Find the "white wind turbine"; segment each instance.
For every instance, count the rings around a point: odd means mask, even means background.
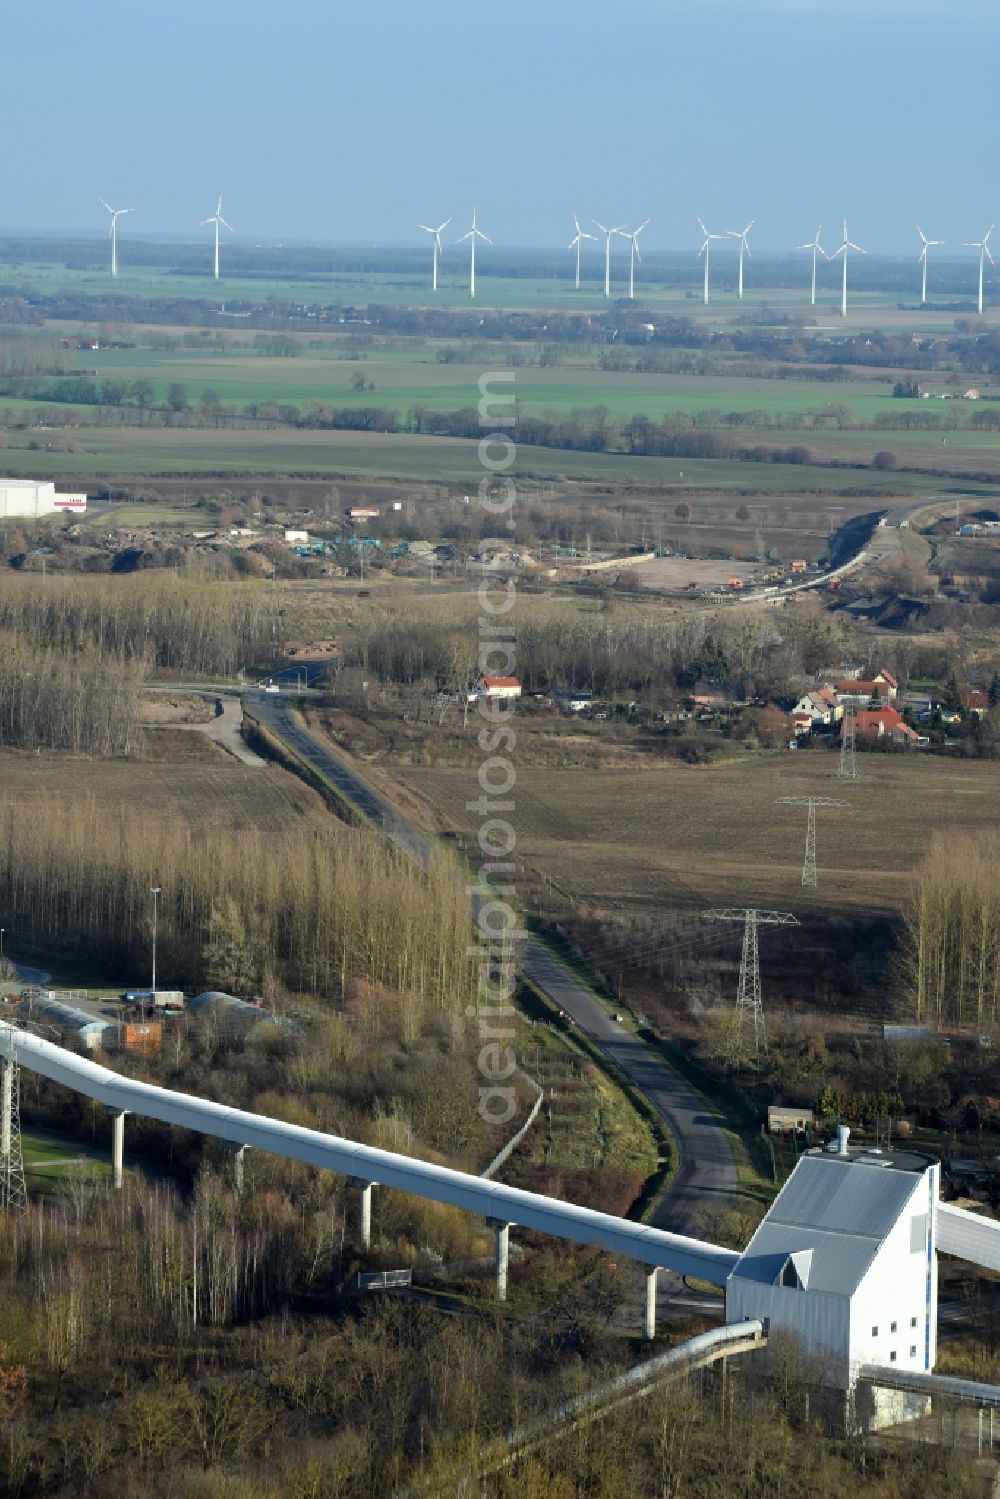
[[[991,225],[981,240],[976,242],[966,242],[966,247],[979,249],[978,311],[981,316],[984,309],[984,264],[985,258],[989,258],[991,265],[995,265],[994,259],[988,247],[988,242],[993,232],[995,226]]]
[[[927,270],[930,247],[944,245],[944,241],[928,239],[919,225],[917,225],[917,231],[922,243],[922,249],[917,262],[922,265],[922,305],[927,303]]]
[[[441,233],[453,221],[450,217],[436,228],[421,223],[418,227],[433,236],[433,262],[432,289],[435,293],[438,288],[438,273],[439,259],[443,252]]]
[[[634,271],[636,263],[641,263],[641,257],[638,250],[637,240],[639,235],[650,222],[648,218],[632,232],[623,229],[619,231],[622,235],[630,241],[629,284],[629,290],[628,295],[630,300],[634,300]]]
[[[214,224],[214,279],[218,280],[220,276],[220,260],[219,256],[220,238],[220,226],[224,226],[233,233],[232,226],[222,217],[222,198],[220,194],[215,214],[199,222],[200,226],[208,223]]]
[[[596,241],[597,237],[582,230],[577,215],[573,214],[573,220],[576,232],[568,248],[576,250],[576,267],[575,284],[576,290],[580,290],[581,260],[581,247],[584,240]]]
[[[110,232],[111,246],[111,272],[112,278],[116,278],[118,273],[117,266],[117,220],[120,215],[135,211],[133,208],[114,209],[101,197],[99,201],[111,216]]]
[[[748,240],[749,232],[755,222],[753,218],[743,231],[728,231],[726,237],[739,239],[738,299],[743,299],[744,254],[748,259],[750,255]]]
[[[822,254],[825,258],[830,259],[820,243],[820,237],[822,225],[817,227],[813,241],[797,246],[798,250],[810,250],[812,254],[811,299],[811,305],[816,306],[817,263],[818,255]]]
[[[841,312],[842,317],[846,318],[848,305],[847,296],[847,289],[848,285],[847,274],[848,250],[855,250],[863,254],[869,253],[849,239],[847,222],[844,218],[843,225],[843,243],[827,258],[834,259],[841,255],[843,262]]]
[[[698,257],[704,256],[704,278],[703,301],[706,306],[709,302],[709,259],[710,241],[715,240],[720,240],[727,237],[726,235],[711,233],[707,228],[702,219],[698,216],[697,221],[705,237],[702,245],[698,253]]]
[[[621,225],[610,228],[595,219],[593,221],[605,237],[605,263],[604,294],[606,298],[610,298],[611,293],[610,284],[610,246],[612,237],[622,232],[625,226]]]
[[[470,230],[464,235],[459,237],[458,243],[468,239],[470,243],[470,298],[475,298],[475,267],[476,239],[481,239],[486,243],[492,243],[491,239],[479,230],[477,224],[477,211],[474,206],[472,216],[472,222]]]

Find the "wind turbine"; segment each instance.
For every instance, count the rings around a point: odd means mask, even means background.
[[[919,222],[916,230],[924,243],[924,247],[918,257],[918,265],[924,266],[924,285],[921,290],[921,307],[927,300],[927,271],[928,251],[933,244],[944,244],[944,240],[929,240]]]
[[[748,242],[748,235],[755,222],[753,218],[743,231],[727,231],[727,238],[738,238],[739,244],[738,298],[743,299],[743,287],[744,255],[751,257]]]
[[[828,257],[834,259],[841,255],[843,262],[841,312],[842,317],[847,318],[847,274],[848,250],[855,250],[863,254],[869,253],[849,239],[846,217],[843,222],[843,241],[840,247]]]
[[[596,242],[597,237],[582,230],[577,215],[573,214],[573,220],[576,232],[575,236],[568,247],[571,251],[574,247],[576,251],[576,271],[575,284],[576,290],[580,290],[581,258],[581,248],[583,240],[590,240]]]
[[[605,237],[605,265],[604,294],[606,298],[610,298],[611,293],[610,286],[610,248],[611,238],[616,234],[621,234],[625,226],[621,225],[610,228],[595,219],[593,221]]]
[[[991,265],[995,265],[994,259],[988,247],[988,242],[993,232],[995,226],[991,225],[980,242],[966,242],[966,247],[977,248],[979,252],[978,310],[981,316],[984,308],[984,264],[985,258],[989,258]]]
[[[222,198],[220,194],[215,214],[199,222],[200,225],[212,223],[215,227],[214,256],[214,279],[218,280],[220,276],[219,248],[220,240],[220,226],[224,226],[232,232],[232,226],[222,217]]]
[[[707,228],[702,219],[698,217],[697,221],[705,237],[702,245],[698,253],[698,257],[704,255],[704,281],[703,300],[706,306],[709,302],[709,257],[710,241],[720,240],[728,236],[711,233]]]
[[[636,262],[641,264],[641,257],[638,250],[637,240],[639,235],[650,222],[648,218],[632,232],[624,230],[620,231],[630,242],[629,283],[629,299],[634,301],[634,270]]]
[[[114,209],[101,197],[99,201],[111,216],[110,232],[111,246],[111,272],[112,278],[117,278],[117,220],[120,215],[135,211],[133,208]]]
[[[820,244],[820,236],[823,225],[818,225],[813,241],[797,246],[798,250],[812,250],[811,303],[815,307],[816,301],[817,259],[820,253],[827,259],[831,259]]]
[[[475,254],[477,237],[487,243],[492,243],[491,239],[479,230],[477,224],[477,211],[474,206],[472,216],[472,222],[470,230],[464,235],[459,237],[459,243],[467,239],[470,241],[470,298],[475,299]]]
[[[452,221],[450,217],[436,228],[421,223],[418,227],[433,236],[433,264],[432,289],[435,293],[438,288],[438,272],[439,258],[443,252],[441,233]]]

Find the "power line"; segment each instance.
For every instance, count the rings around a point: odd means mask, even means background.
[[[838,776],[842,778],[857,779],[855,714],[853,706],[849,706],[846,710],[841,732],[841,740]]]
[[[819,884],[816,857],[816,810],[817,806],[830,807],[850,807],[849,803],[841,799],[812,795],[778,797],[775,804],[807,805],[807,827],[805,853],[801,883],[805,887],[815,887]]]
[[[27,1197],[23,1158],[19,1111],[20,1069],[15,1058],[11,1056],[0,1057],[0,1211],[8,1213],[24,1212],[27,1207]]]
[[[757,931],[759,925],[799,925],[795,914],[749,908],[713,908],[702,913],[704,919],[715,921],[742,922],[744,927],[741,963],[735,1011],[730,1026],[726,1060],[737,1066],[743,1059],[745,1051],[745,1017],[748,1011],[753,1016],[754,1052],[766,1051],[766,1040],[761,991],[758,936]]]

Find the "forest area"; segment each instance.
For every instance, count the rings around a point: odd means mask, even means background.
[[[922,1022],[941,1027],[972,1027],[993,1032],[1000,1022],[1000,887],[997,882],[1000,835],[990,828],[975,837],[933,834],[928,854],[915,872],[914,897],[907,923],[907,983],[915,1015]]]
[[[439,1496],[474,1492],[488,1499],[616,1499],[624,1492],[653,1499],[739,1494],[745,1499],[848,1499],[986,1499],[986,1483],[973,1458],[943,1446],[830,1438],[807,1416],[797,1384],[801,1371],[793,1348],[777,1348],[767,1377],[751,1363],[731,1370],[727,1386],[697,1380],[660,1386],[644,1399],[587,1424],[547,1436],[510,1466],[504,1462],[505,1434],[618,1371],[635,1356],[608,1328],[616,1288],[587,1254],[549,1255],[536,1263],[512,1316],[479,1291],[447,1318],[417,1298],[360,1302],[339,1285],[352,1260],[342,1195],[304,1167],[300,1179],[268,1180],[238,1203],[220,1176],[206,1169],[187,1203],[170,1186],[134,1184],[109,1197],[72,1183],[64,1201],[0,1223],[4,1323],[0,1351],[0,1494],[6,1499],[129,1499],[138,1491],[156,1499],[369,1499],[373,1495]]]
[[[149,949],[149,889],[162,887],[157,938],[162,967],[179,986],[263,993],[274,998],[300,992],[329,1003],[341,1003],[356,980],[389,988],[411,1012],[414,1028],[428,1009],[457,1012],[471,990],[471,961],[467,955],[468,903],[455,875],[442,861],[425,874],[377,834],[330,821],[324,828],[292,829],[275,839],[250,828],[233,832],[213,820],[199,836],[185,827],[124,812],[110,818],[90,800],[51,795],[0,803],[0,907],[28,950],[54,951],[108,971],[124,971]]]

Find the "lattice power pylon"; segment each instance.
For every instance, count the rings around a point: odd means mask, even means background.
[[[838,771],[838,776],[842,778],[857,779],[855,717],[853,707],[848,707],[843,722]]]
[[[804,805],[808,808],[805,853],[801,883],[805,887],[816,887],[818,883],[818,876],[816,856],[816,810],[817,806],[828,807],[849,807],[849,803],[841,799],[811,795],[794,795],[777,798],[777,804]]]
[[[19,1113],[20,1070],[14,1057],[0,1054],[0,1149],[0,1210],[7,1213],[24,1211],[27,1206],[27,1196],[23,1160]]]
[[[704,918],[713,921],[742,922],[744,927],[742,953],[736,1005],[730,1029],[726,1056],[735,1065],[742,1061],[745,1050],[745,1017],[752,1014],[755,1052],[766,1050],[766,1036],[761,991],[758,938],[758,925],[799,925],[795,914],[749,908],[715,908],[702,913]]]

